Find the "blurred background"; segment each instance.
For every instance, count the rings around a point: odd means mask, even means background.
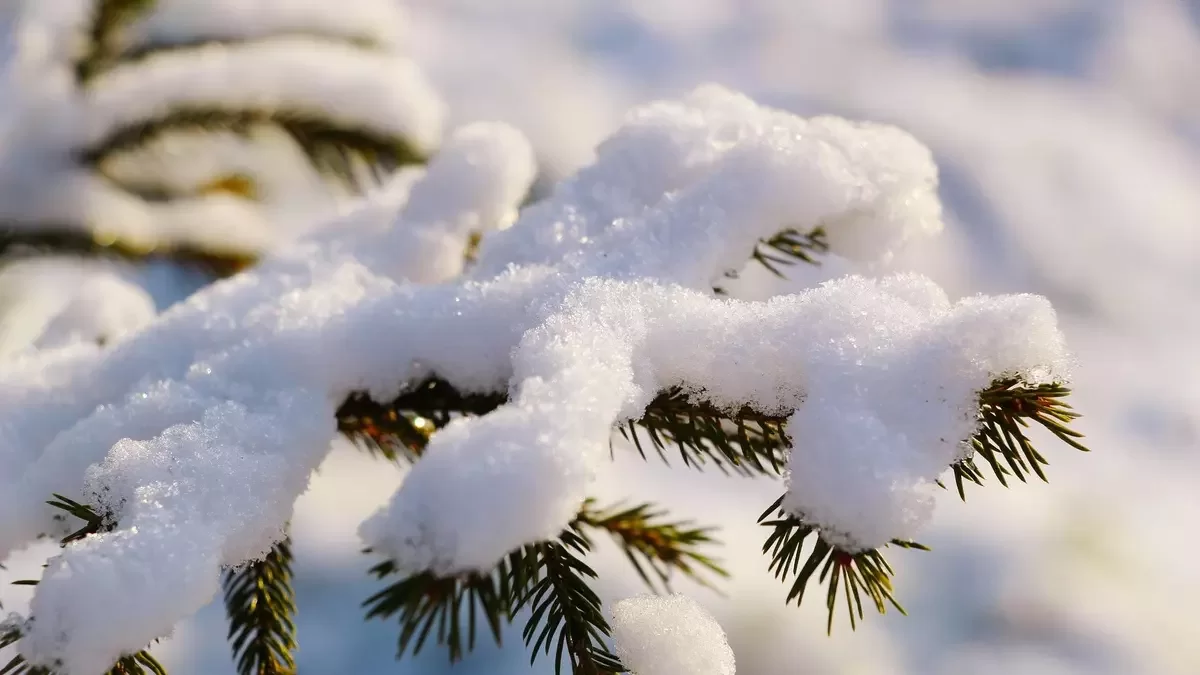
[[[716,614],[730,636],[741,675],[855,673],[1200,674],[1200,416],[1200,0],[407,0],[412,53],[449,102],[452,120],[501,119],[521,128],[536,145],[547,185],[589,161],[593,146],[617,125],[628,106],[715,81],[804,116],[826,113],[898,124],[932,147],[940,167],[948,227],[944,235],[906,252],[892,267],[924,272],[956,296],[978,293],[1038,292],[1052,299],[1077,360],[1074,401],[1092,454],[1045,442],[1051,483],[969,489],[965,504],[949,491],[923,540],[933,552],[892,552],[900,599],[911,615],[870,616],[853,634],[842,616],[826,638],[822,603],[784,607],[785,588],[767,574],[756,517],[780,492],[779,484],[662,467],[619,453],[598,497],[660,500],[677,516],[720,526],[721,556],[734,576],[716,591],[678,584]],[[530,670],[518,628],[508,631],[505,650],[485,645],[453,669],[436,648],[395,663],[395,625],[363,622],[359,603],[374,591],[354,530],[398,485],[403,476],[348,448],[337,449],[298,505],[294,524],[299,607],[299,673],[524,673]],[[175,675],[232,673],[219,603],[179,627],[172,638],[154,650]],[[606,541],[597,560],[605,600],[640,592],[639,580]],[[11,561],[3,580],[34,575],[46,551],[35,548]],[[786,290],[763,274],[743,279],[748,295]],[[27,591],[5,585],[0,592],[5,609],[20,609]],[[807,284],[839,270],[821,267],[791,284]]]

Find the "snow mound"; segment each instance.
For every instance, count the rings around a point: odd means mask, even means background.
[[[735,659],[721,626],[704,608],[687,596],[675,594],[667,596],[644,595],[619,601],[612,608],[612,625],[616,651],[622,662],[635,675],[734,675]]]

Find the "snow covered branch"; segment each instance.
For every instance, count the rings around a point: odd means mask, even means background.
[[[588,527],[623,537],[655,525],[649,512],[579,515],[617,429],[649,434],[658,449],[677,443],[688,460],[786,476],[780,520],[817,537],[845,590],[886,599],[879,547],[911,539],[929,518],[943,473],[978,477],[976,454],[1037,474],[1040,455],[1013,430],[1030,419],[1073,441],[1061,401],[1069,363],[1053,310],[1044,298],[1022,295],[951,300],[929,280],[914,275],[845,277],[796,294],[753,303],[713,292],[720,279],[774,250],[799,258],[816,249],[872,265],[909,241],[941,230],[935,168],[927,148],[899,129],[832,118],[802,119],[710,85],[679,100],[642,106],[598,149],[597,160],[512,220],[533,178],[532,154],[518,132],[494,123],[457,130],[425,170],[401,174],[368,200],[238,275],[214,284],[108,348],[80,345],[0,365],[0,556],[61,525],[41,502],[52,492],[72,494],[112,516],[115,529],[76,541],[51,563],[31,603],[35,621],[19,645],[32,664],[63,664],[68,673],[96,672],[161,635],[217,594],[220,569],[265,557],[283,537],[293,504],[339,430],[405,453],[415,463],[398,492],[359,528],[367,547],[389,559],[376,573],[401,576],[400,587],[370,600],[375,616],[400,616],[402,649],[437,625],[453,656],[469,646],[455,617],[465,603],[483,602],[491,630],[526,604],[535,610],[524,636],[535,652],[554,643],[578,673],[621,669],[604,640],[611,630],[590,583]],[[626,538],[630,555],[664,560],[669,549]],[[100,616],[118,599],[128,609],[120,633]],[[701,544],[704,531],[675,528],[676,543]],[[685,545],[671,563],[710,567]],[[795,574],[798,549],[771,564]],[[473,261],[465,253],[481,237]]]

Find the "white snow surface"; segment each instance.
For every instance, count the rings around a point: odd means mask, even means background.
[[[60,347],[77,342],[108,342],[149,324],[156,315],[155,304],[146,291],[134,282],[128,270],[114,263],[52,257],[9,261],[0,270],[0,359],[32,349]]]
[[[735,671],[735,656],[720,625],[706,609],[686,595],[673,594],[666,596],[643,595],[618,601],[611,607],[613,636],[617,655],[633,675],[733,675]]]
[[[453,265],[426,265],[446,252],[462,257],[467,233],[501,229],[532,177],[529,147],[508,127],[481,125],[461,130],[423,176],[408,172],[367,204],[236,277],[217,283],[169,310],[146,328],[106,349],[78,346],[0,364],[0,458],[9,470],[0,481],[0,556],[61,527],[43,501],[52,491],[77,496],[113,513],[118,529],[70,546],[48,568],[30,606],[35,619],[20,649],[34,663],[63,663],[67,673],[100,672],[120,654],[139,649],[212,599],[219,568],[263,555],[280,536],[294,503],[335,436],[335,408],[354,390],[386,399],[433,374],[468,392],[508,390],[510,403],[483,417],[457,419],[436,435],[391,501],[361,526],[365,543],[407,569],[445,573],[488,569],[510,549],[555,536],[578,511],[616,423],[637,418],[658,392],[676,385],[718,405],[788,413],[796,451],[787,506],[851,547],[868,547],[910,534],[928,518],[928,486],[954,459],[974,427],[973,396],[996,377],[1012,374],[1037,382],[1066,376],[1062,341],[1047,301],[1029,295],[952,302],[929,281],[908,275],[877,281],[851,276],[796,294],[756,303],[715,297],[711,283],[749,258],[757,241],[784,228],[826,228],[838,252],[874,261],[888,257],[891,247],[940,228],[935,171],[926,148],[900,129],[827,118],[802,120],[709,85],[680,100],[643,106],[602,147],[595,161],[506,229],[485,236],[477,265],[455,280]],[[400,256],[415,238],[430,254],[414,260]],[[127,626],[100,620],[119,602]]]

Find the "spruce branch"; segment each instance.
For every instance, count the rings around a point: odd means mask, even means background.
[[[710,535],[716,528],[697,528],[687,521],[673,522],[665,519],[666,512],[646,503],[630,507],[617,505],[606,508],[597,508],[594,500],[588,499],[575,520],[580,525],[606,532],[612,536],[639,575],[651,590],[670,592],[670,579],[673,572],[677,572],[703,585],[711,587],[711,583],[702,574],[711,573],[723,578],[729,576],[716,560],[698,551],[699,547],[718,543]]]
[[[1008,487],[1007,476],[1014,476],[1024,483],[1031,472],[1043,481],[1048,480],[1043,467],[1050,463],[1035,447],[1025,432],[1032,422],[1051,432],[1057,439],[1081,451],[1089,451],[1081,442],[1083,435],[1068,426],[1081,416],[1064,400],[1070,393],[1070,389],[1060,384],[1027,385],[1015,378],[999,379],[980,393],[979,428],[970,442],[974,455],[952,466],[959,495],[965,500],[964,483],[968,481],[982,486],[984,475],[974,459],[981,456],[1001,484]]]
[[[295,663],[292,654],[296,648],[294,617],[296,610],[295,599],[292,582],[290,539],[286,538],[273,546],[264,559],[252,562],[240,568],[227,570],[223,575],[222,582],[225,608],[229,623],[229,638],[240,675],[291,675],[295,673]]]
[[[793,228],[783,230],[773,236],[758,243],[752,256],[752,260],[764,266],[768,271],[781,278],[785,277],[782,267],[805,263],[820,266],[820,256],[828,253],[830,248],[824,228],[818,227],[807,233],[803,233]]]
[[[457,416],[487,414],[504,404],[508,398],[503,394],[462,393],[444,381],[436,378],[428,378],[389,402],[379,403],[363,392],[351,394],[339,408],[336,414],[339,431],[361,445],[394,461],[401,458],[416,462],[434,431],[443,427]]]
[[[49,255],[73,255],[85,257],[142,262],[162,260],[201,270],[218,277],[229,276],[253,264],[254,256],[239,251],[203,250],[188,246],[160,246],[150,247],[73,227],[59,226],[35,227],[26,225],[6,227],[0,223],[0,259],[9,260]]]
[[[826,541],[815,526],[781,510],[782,496],[759,517],[760,525],[772,528],[762,551],[771,555],[769,569],[777,579],[786,581],[793,576],[786,602],[801,606],[807,586],[820,567],[817,583],[828,583],[826,592],[827,632],[832,633],[833,618],[839,601],[838,590],[842,591],[852,629],[864,618],[863,595],[867,596],[879,613],[886,613],[889,604],[902,613],[907,614],[894,597],[891,579],[895,573],[879,550],[847,551]],[[889,544],[902,548],[928,550],[925,546],[911,541],[893,540]],[[805,543],[814,534],[814,545],[804,555]]]
[[[334,171],[333,175],[352,183],[350,187],[359,187],[354,172],[347,173],[351,156],[358,156],[368,165],[377,165],[389,170],[408,165],[425,163],[427,156],[406,139],[351,122],[339,122],[321,111],[296,108],[228,108],[217,106],[178,107],[158,117],[140,120],[114,130],[98,142],[77,152],[77,161],[86,166],[99,166],[110,156],[137,148],[163,135],[180,131],[229,131],[246,135],[257,127],[266,125],[280,128],[292,137],[317,169]]]
[[[450,577],[440,577],[429,572],[405,576],[364,601],[368,619],[388,619],[396,617],[400,625],[397,659],[409,651],[414,655],[421,651],[429,637],[434,637],[435,642],[447,648],[451,663],[456,662],[475,647],[477,635],[484,624],[497,645],[501,645],[501,627],[512,621],[514,598],[522,594],[536,570],[537,558],[534,548],[524,547],[511,553],[488,574],[471,573]],[[372,568],[371,572],[380,580],[400,573],[393,561],[385,561]]]
[[[81,84],[87,84],[102,72],[110,68],[118,61],[121,50],[120,33],[122,28],[154,5],[155,0],[96,0],[90,25],[86,50],[75,65],[76,80]]]
[[[626,671],[619,660],[604,644],[612,632],[604,616],[600,599],[587,583],[598,575],[580,558],[591,550],[591,542],[575,523],[562,532],[557,541],[543,542],[535,546],[537,561],[536,579],[526,594],[515,603],[514,613],[528,605],[532,611],[522,633],[526,645],[531,647],[531,665],[536,662],[540,650],[548,656],[554,648],[555,674],[561,675],[564,653],[574,675],[597,675]]]
[[[751,261],[761,265],[778,278],[787,278],[783,268],[803,263],[813,265],[821,265],[820,257],[828,253],[830,249],[824,228],[818,227],[804,234],[793,228],[784,229],[769,238],[759,239],[751,255]],[[740,275],[740,270],[726,270],[723,275],[726,279],[737,279]],[[718,295],[726,295],[727,291],[723,286],[717,285],[712,290]]]
[[[621,435],[632,443],[644,459],[647,455],[643,440],[647,439],[660,458],[669,463],[667,449],[673,445],[683,464],[699,469],[710,463],[726,474],[734,472],[744,476],[765,475],[779,475],[785,462],[788,440],[783,428],[786,417],[760,414],[747,406],[733,412],[724,411],[706,402],[696,400],[681,389],[674,388],[660,394],[647,408],[642,417],[620,428]]]

